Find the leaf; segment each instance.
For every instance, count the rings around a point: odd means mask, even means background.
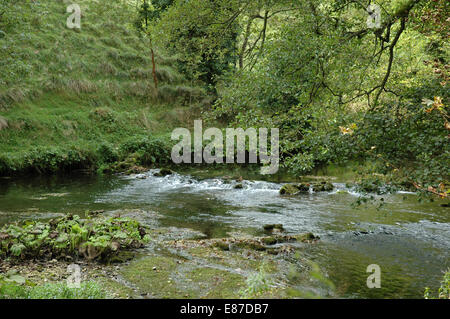
[[[13,255],[17,257],[21,255],[22,253],[26,248],[22,243],[18,243],[11,246],[10,250]]]
[[[442,98],[440,97],[434,97],[433,106],[438,109],[443,107],[444,106],[442,102]]]
[[[5,277],[5,281],[10,282],[14,282],[20,284],[25,284],[26,280],[23,276],[17,275],[12,275],[6,278]]]

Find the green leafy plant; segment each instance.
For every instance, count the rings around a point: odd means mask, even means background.
[[[434,296],[430,288],[425,288],[424,297],[426,299],[450,299],[450,269],[448,269],[445,273],[443,279],[442,279],[440,287],[437,292],[437,296]]]
[[[246,287],[240,291],[240,297],[246,299],[257,298],[263,294],[271,289],[272,282],[270,277],[267,273],[265,265],[263,263],[257,273],[250,274],[246,281]]]
[[[105,259],[123,249],[138,248],[142,247],[149,239],[145,229],[139,222],[128,218],[106,217],[89,218],[84,220],[76,215],[49,221],[48,223],[29,221],[21,223],[6,225],[0,229],[1,244],[0,249],[0,256],[24,259],[29,258],[56,258],[68,255],[90,259]]]

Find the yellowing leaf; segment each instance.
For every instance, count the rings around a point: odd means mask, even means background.
[[[354,134],[354,130],[350,129],[352,128],[348,128],[341,126],[339,126],[339,128],[342,134],[345,135],[352,135]]]
[[[442,108],[444,106],[442,102],[442,98],[440,97],[434,97],[433,107],[434,106],[436,108]]]

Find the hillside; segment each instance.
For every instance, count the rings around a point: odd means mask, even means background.
[[[96,168],[117,157],[125,157],[140,147],[130,147],[130,143],[150,144],[154,138],[162,148],[167,146],[167,134],[173,127],[190,122],[189,115],[199,109],[199,103],[204,97],[203,91],[188,84],[173,66],[175,60],[160,55],[156,56],[156,69],[159,82],[158,90],[154,88],[149,41],[139,37],[132,23],[137,10],[121,1],[104,1],[82,0],[77,2],[82,8],[81,30],[67,28],[66,21],[69,15],[66,11],[67,5],[62,1],[19,1],[10,8],[6,18],[0,21],[0,175],[30,171],[49,172],[82,168]],[[158,155],[152,161],[158,161]]]

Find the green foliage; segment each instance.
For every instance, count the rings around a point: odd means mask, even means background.
[[[198,79],[205,83],[210,90],[214,91],[218,76],[224,74],[236,60],[236,42],[237,34],[236,25],[232,20],[229,24],[220,22],[226,20],[239,3],[235,1],[207,1],[196,0],[192,1],[176,1],[161,14],[160,18],[154,25],[150,26],[150,32],[156,44],[172,53],[177,55],[179,63],[178,67],[185,75],[194,80]]]
[[[118,152],[111,144],[103,143],[99,146],[98,152],[100,155],[101,161],[104,163],[112,163],[118,160],[119,158]]]
[[[171,150],[172,142],[165,138],[134,137],[124,142],[120,147],[120,152],[124,154],[136,154],[137,158],[137,162],[142,165],[162,164],[170,162],[171,156]]]
[[[64,283],[49,283],[44,285],[28,286],[20,285],[13,283],[3,282],[0,277],[0,299],[104,299],[108,297],[106,292],[98,283],[90,281],[81,283],[79,288],[70,288]]]
[[[24,259],[29,258],[57,258],[65,256],[75,256],[90,259],[105,259],[117,253],[120,249],[139,248],[149,239],[144,228],[137,221],[127,218],[90,218],[83,220],[77,215],[52,220],[47,223],[28,221],[21,224],[11,224],[4,226],[0,229],[0,256]]]
[[[149,23],[153,22],[160,17],[161,13],[165,11],[173,4],[174,0],[140,0],[141,4],[138,10],[138,17],[135,23],[138,30],[141,31],[145,31],[148,27]]]
[[[394,22],[389,26],[390,38],[380,49],[377,31],[369,30],[366,25],[367,15],[364,4],[349,1],[346,5],[336,1],[307,1],[298,5],[301,10],[278,16],[276,23],[269,20],[267,36],[264,49],[248,68],[230,72],[221,78],[219,89],[219,98],[211,114],[211,118],[239,127],[276,127],[280,129],[281,165],[296,175],[309,173],[315,168],[332,163],[336,164],[354,161],[374,163],[376,167],[371,173],[388,175],[394,179],[414,181],[425,189],[449,183],[448,115],[445,104],[448,100],[448,92],[446,88],[448,56],[445,41],[438,41],[417,26],[418,22],[411,23],[399,36],[399,43],[392,43],[392,34],[401,30],[399,21]],[[442,25],[446,5],[439,1],[430,6],[414,5],[413,1],[380,1],[384,16],[390,14],[393,18],[406,14],[416,17],[424,9],[428,14],[426,19],[438,19],[441,23],[440,32],[446,29]],[[428,112],[421,100],[441,96],[443,105]],[[385,46],[389,44],[395,47],[393,65]],[[290,6],[281,4],[286,11]]]
[[[438,289],[437,296],[434,296],[430,288],[425,288],[424,297],[426,299],[450,299],[450,269],[445,272],[443,279],[442,279],[440,288]]]
[[[264,264],[260,266],[259,272],[250,274],[246,281],[246,287],[241,290],[240,293],[241,298],[246,299],[258,298],[260,296],[271,289],[272,282],[266,270],[267,266]]]

